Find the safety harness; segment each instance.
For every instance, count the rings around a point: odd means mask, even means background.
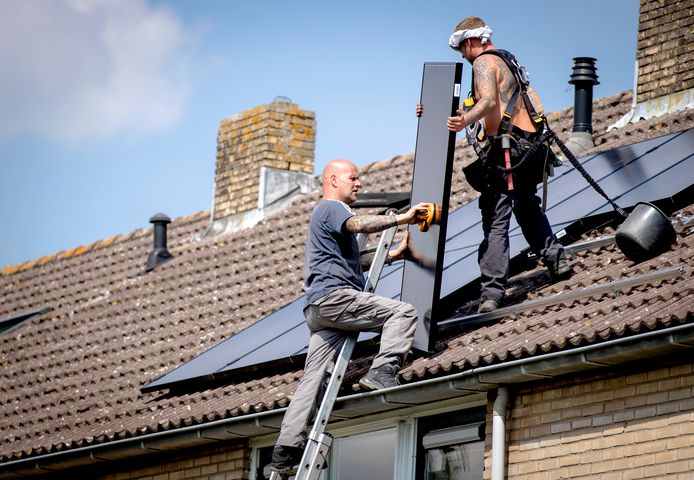
[[[538,152],[542,145],[546,143],[548,150],[551,143],[555,143],[572,165],[588,182],[622,217],[626,217],[627,213],[615,203],[586,171],[574,155],[550,128],[538,97],[530,85],[530,77],[525,67],[521,66],[511,52],[500,49],[485,50],[479,55],[494,55],[502,59],[516,79],[517,86],[504,113],[500,126],[501,132],[509,132],[523,136],[525,132],[511,124],[512,117],[518,98],[522,98],[527,111],[537,130],[532,134],[533,140],[527,139],[531,141],[531,146],[521,159],[511,169],[496,165],[500,171],[507,174],[519,168],[534,155]],[[468,134],[468,141],[474,148],[483,164],[486,160],[486,153],[481,147],[479,142],[484,140],[484,133],[479,124],[472,129],[465,127]],[[543,181],[543,190],[542,209],[546,210],[547,192],[547,172],[545,169]],[[464,101],[464,109],[469,110],[476,101],[472,91],[470,97]],[[554,161],[550,161],[549,167],[559,166],[563,163],[553,155]],[[474,69],[471,80],[474,91]],[[549,166],[545,158],[545,167]]]
[[[512,166],[508,160],[506,166],[496,165],[496,168],[509,178],[515,172],[521,168],[537,151],[543,143],[547,142],[549,128],[545,131],[547,124],[542,106],[537,95],[530,86],[530,76],[526,69],[516,60],[515,56],[506,50],[498,49],[491,49],[483,52],[479,55],[493,55],[501,59],[509,69],[516,81],[516,86],[503,114],[499,131],[503,133],[510,133],[525,140],[531,142],[531,148],[521,160]],[[536,132],[527,132],[515,126],[511,122],[519,99],[521,99],[531,120],[535,126]],[[466,127],[468,142],[472,145],[482,162],[486,164],[486,153],[479,143],[485,139],[479,122],[474,128]],[[547,173],[555,165],[547,165],[547,156],[543,163],[543,208],[546,203]],[[469,110],[476,102],[474,92],[475,78],[473,69],[471,83],[473,89],[469,98],[464,101],[464,109]],[[513,184],[509,179],[509,190],[513,189]]]
[[[536,94],[530,86],[530,76],[526,68],[519,64],[514,55],[507,51],[502,49],[492,49],[483,51],[480,55],[493,55],[502,59],[514,76],[516,80],[516,87],[504,113],[500,126],[502,131],[509,132],[513,130],[511,122],[513,113],[515,109],[519,97],[521,98],[528,113],[531,119],[536,126],[538,134],[542,132],[545,122],[544,112]],[[472,84],[474,89],[474,69],[472,75]]]

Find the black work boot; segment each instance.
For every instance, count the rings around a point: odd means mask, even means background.
[[[573,271],[571,267],[566,261],[563,257],[558,260],[556,269],[552,268],[548,268],[551,277],[553,282],[556,282],[570,278],[573,273]]]
[[[272,454],[270,469],[283,474],[292,472],[298,469],[298,466],[301,461],[303,450],[303,448],[279,445],[275,445]]]
[[[483,313],[487,313],[497,309],[499,305],[497,301],[493,300],[484,300],[479,305],[477,313],[479,314]]]
[[[374,369],[370,369],[359,381],[359,385],[370,390],[377,390],[399,386],[400,384],[397,378],[397,374],[401,368],[396,364],[392,363],[383,365]]]

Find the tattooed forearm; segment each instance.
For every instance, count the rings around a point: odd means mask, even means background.
[[[492,98],[488,98],[482,97],[475,103],[475,107],[466,114],[465,118],[468,123],[471,124],[480,120],[483,118],[495,107],[496,103]]]
[[[360,263],[363,271],[366,272],[370,270],[372,264],[375,257],[375,252],[370,252],[366,253],[362,253],[360,256]],[[393,257],[390,251],[386,260],[384,261],[388,264],[393,261],[402,259],[403,255],[398,258]]]
[[[365,215],[363,216],[352,216],[345,222],[345,226],[348,231],[352,233],[373,233],[383,231],[398,224],[395,215]]]

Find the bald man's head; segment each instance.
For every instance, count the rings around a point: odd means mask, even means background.
[[[358,170],[356,166],[348,160],[342,159],[337,159],[329,162],[325,167],[322,174],[323,192],[323,197],[326,199],[338,200],[350,204],[357,200],[358,191],[361,187]]]

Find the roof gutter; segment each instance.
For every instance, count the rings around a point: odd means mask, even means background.
[[[443,377],[429,379],[381,391],[367,392],[338,398],[332,416],[337,419],[349,419],[381,412],[393,411],[457,397],[473,396],[503,386],[557,377],[571,373],[582,372],[656,357],[687,358],[686,356],[671,356],[683,352],[690,354],[694,348],[694,322],[672,327],[576,348],[472,369]],[[278,432],[286,408],[282,408],[223,420],[94,445],[7,462],[0,464],[0,478],[11,478],[43,471],[47,472],[110,461],[226,440],[241,439]]]

